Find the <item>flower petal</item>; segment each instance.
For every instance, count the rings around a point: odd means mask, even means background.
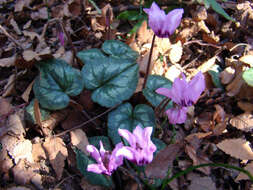
[[[118,156],[117,153],[123,146],[123,143],[119,143],[115,146],[114,150],[113,150],[110,158],[109,167],[110,170],[116,169],[117,167],[123,164],[123,156]]]
[[[170,123],[173,124],[178,124],[176,123],[180,124],[185,122],[187,116],[186,112],[187,114],[187,107],[181,107],[183,108],[178,109],[180,108],[176,108],[168,109],[166,112],[167,115]]]
[[[89,164],[87,167],[87,171],[92,172],[99,174],[103,173],[107,170],[103,169],[103,166],[102,168],[100,164]]]
[[[96,163],[102,163],[102,160],[100,154],[95,146],[91,145],[87,145],[86,148],[87,151],[90,152],[91,156],[98,162]]]
[[[201,94],[205,89],[205,83],[204,74],[203,76],[202,72],[199,72],[198,74],[194,76],[194,77],[189,83],[188,89],[187,90],[189,98],[192,102],[196,102],[199,97]]]
[[[151,9],[143,9],[148,15],[148,24],[149,26],[154,32],[158,37],[163,37],[162,33],[161,35],[162,29],[162,25],[163,27],[166,17],[165,12],[159,8],[155,2],[153,2],[150,8]]]
[[[118,129],[118,131],[119,135],[126,139],[130,145],[130,146],[135,147],[136,145],[136,141],[135,137],[132,133],[125,129]]]
[[[99,142],[100,146],[100,150],[99,151],[102,159],[103,161],[106,151],[104,148],[102,141],[100,140]]]
[[[157,90],[156,88],[156,93],[158,93],[159,94],[167,97],[170,98],[168,95],[170,92],[170,90],[166,88],[158,88]]]
[[[172,35],[176,29],[180,24],[184,10],[181,8],[177,9],[175,9],[171,11],[167,14],[165,23],[163,27],[163,31],[168,31],[170,36],[171,35]]]
[[[122,156],[128,159],[129,160],[133,161],[134,159],[135,161],[135,149],[132,148],[127,146],[125,146],[121,148],[117,151],[116,156]]]

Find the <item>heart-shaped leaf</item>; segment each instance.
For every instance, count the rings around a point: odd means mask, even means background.
[[[90,164],[96,163],[95,162],[95,161],[87,156],[80,150],[76,148],[74,150],[76,154],[77,167],[78,169],[82,174],[91,184],[95,185],[99,185],[107,187],[112,187],[113,185],[113,184],[112,180],[110,176],[106,176],[101,174],[97,174],[92,172],[88,172],[87,170],[87,166]]]
[[[99,150],[100,148],[100,143],[98,142],[102,141],[103,145],[106,151],[107,150],[112,150],[112,149],[109,138],[106,136],[95,136],[88,138],[89,143],[93,145]]]
[[[114,40],[106,40],[102,46],[102,50],[107,54],[113,57],[114,57],[122,59],[127,59],[131,61],[135,61],[137,58],[138,57],[138,53],[132,50],[129,46],[124,43],[120,41]]]
[[[40,71],[40,74],[35,81],[33,88],[34,93],[40,104],[44,108],[51,110],[56,110],[61,109],[67,107],[69,100],[69,96],[75,96],[81,93],[84,85],[83,84],[82,76],[79,70],[73,68],[63,60],[55,59],[42,62],[38,65],[37,65]]]
[[[245,81],[249,86],[253,86],[253,68],[251,68],[249,69],[245,71],[244,71],[242,76]]]
[[[148,101],[155,107],[157,107],[166,97],[155,92],[158,88],[166,88],[170,89],[172,86],[172,82],[166,78],[159,75],[150,75],[148,78],[147,83],[145,89],[143,89],[143,94]],[[172,101],[170,101],[170,102],[166,107],[166,109],[168,109],[172,107]]]
[[[154,112],[152,108],[146,105],[142,104],[137,105],[133,110],[133,108],[130,103],[125,103],[121,105],[116,109],[108,114],[108,135],[112,140],[115,145],[120,142],[121,142],[121,138],[118,133],[118,129],[120,128],[122,129],[126,129],[132,132],[135,128],[137,125],[141,125],[142,127],[146,127],[150,126],[154,128],[155,128],[155,116]]]
[[[138,80],[138,66],[135,61],[136,57],[136,53],[124,43],[113,40],[109,41],[106,41],[103,46],[103,50],[111,56],[103,55],[100,50],[94,50],[83,51],[78,53],[78,57],[86,64],[82,69],[82,74],[85,88],[93,90],[92,95],[92,100],[98,103],[103,106],[107,107],[111,107],[122,102],[123,101],[129,99],[134,92],[137,86]],[[117,48],[121,50],[117,51]]]

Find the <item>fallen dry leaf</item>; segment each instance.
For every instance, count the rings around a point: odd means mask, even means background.
[[[14,91],[15,93],[15,78],[16,80],[15,74],[11,74],[13,75],[10,75],[8,79],[8,83],[4,86],[4,92],[2,96],[2,97],[6,97],[12,95],[13,93]]]
[[[223,84],[228,84],[233,80],[235,73],[235,69],[231,67],[228,67],[220,73],[220,77],[222,85]]]
[[[179,156],[182,151],[182,144],[178,143],[174,144],[169,145],[160,151],[155,157],[152,162],[145,167],[145,172],[148,178],[160,178],[162,179],[166,177],[168,170],[172,165],[173,161]]]
[[[183,53],[183,49],[181,41],[180,40],[175,44],[171,45],[169,53],[169,58],[171,62],[172,63],[174,64],[180,61],[181,57]]]
[[[81,181],[80,185],[82,189],[83,190],[106,190],[106,188],[103,188],[105,187],[90,184],[85,178],[82,178]]]
[[[21,97],[22,97],[22,98],[25,102],[29,102],[29,96],[32,89],[33,85],[35,81],[35,78],[29,85],[23,93]]]
[[[253,104],[249,102],[243,101],[238,101],[237,104],[239,108],[246,112],[252,112],[253,110]]]
[[[148,29],[147,22],[145,19],[142,23],[142,24],[137,33],[137,39],[139,44],[141,45],[145,43],[151,43],[153,36],[154,35],[152,30],[150,29]]]
[[[31,189],[26,187],[20,186],[16,186],[14,187],[10,187],[5,190],[31,190]]]
[[[71,139],[71,143],[79,149],[83,151],[86,155],[89,155],[89,153],[86,149],[86,146],[89,145],[88,139],[85,132],[84,131],[80,129],[76,129],[76,130],[70,132]]]
[[[23,185],[28,184],[33,176],[37,174],[35,173],[34,173],[32,169],[28,167],[27,168],[24,160],[20,160],[15,167],[12,168],[12,172],[14,177],[14,181],[18,184]]]
[[[250,65],[248,66],[253,67],[253,55],[246,55],[241,57],[240,56],[239,61],[240,61],[244,63]]]
[[[235,127],[240,130],[244,131],[249,132],[253,130],[253,115],[250,113],[244,113],[242,114],[241,114],[230,119],[230,121],[229,121],[232,126]]]
[[[35,162],[38,162],[42,159],[46,160],[46,154],[44,149],[43,148],[41,143],[36,143],[38,144],[32,144],[32,155]]]
[[[237,178],[234,180],[238,182],[240,180],[248,180],[249,178],[247,175],[241,172],[237,177]],[[253,173],[253,162],[251,162],[247,164],[244,168],[244,170],[246,170],[250,172],[252,175]]]
[[[211,177],[198,177],[194,178],[191,182],[190,187],[189,185],[188,190],[216,190],[216,186],[214,182],[212,181]]]
[[[211,135],[213,133],[211,132],[206,132],[208,133],[201,132],[197,132],[199,133],[195,133],[188,135],[189,136],[185,137],[185,140],[189,142],[193,140],[195,138],[201,139]]]
[[[199,154],[201,153],[197,154],[197,152],[196,147],[195,147],[191,145],[186,145],[185,147],[185,151],[191,159],[192,159],[193,163],[194,166],[207,163],[210,163],[210,161],[207,156],[203,155]],[[207,175],[209,175],[211,171],[210,167],[208,165],[207,167],[203,167],[196,169],[206,174]]]
[[[50,162],[56,174],[57,179],[60,180],[62,176],[63,171],[65,164],[65,160],[68,155],[67,149],[65,144],[61,138],[57,137],[53,138],[46,138],[45,142],[43,143],[43,147],[44,147],[48,156]]]
[[[0,67],[10,67],[15,65],[16,57],[16,55],[14,55],[14,56],[6,58],[4,58],[0,59]]]
[[[217,147],[223,151],[227,154],[238,159],[245,160],[252,160],[253,158],[253,153],[249,142],[243,139],[239,138],[237,139],[228,139],[224,140],[221,142],[217,144]]]
[[[1,107],[0,112],[0,116],[2,116],[8,114],[13,108],[9,101],[5,98],[0,97],[0,109]]]

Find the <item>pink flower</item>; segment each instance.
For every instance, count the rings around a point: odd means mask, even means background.
[[[117,155],[122,156],[123,156],[129,160],[134,162],[138,165],[142,165],[150,163],[153,159],[153,154],[156,150],[156,147],[151,140],[152,129],[154,128],[150,127],[147,127],[143,129],[138,124],[137,126],[132,133],[125,129],[118,129],[118,131],[119,135],[126,139],[128,142],[130,146],[125,146],[120,149],[117,153]]]
[[[117,169],[117,167],[123,164],[123,156],[118,156],[116,155],[118,150],[123,147],[123,144],[122,143],[118,143],[112,152],[111,154],[110,152],[105,150],[101,141],[100,142],[100,150],[98,151],[96,147],[92,145],[88,145],[87,148],[86,148],[89,153],[90,151],[91,156],[96,160],[97,164],[89,164],[87,168],[87,171],[92,172],[99,174],[102,174],[111,175],[113,171]]]
[[[166,15],[164,11],[160,9],[156,3],[154,1],[149,9],[145,8],[143,9],[148,15],[148,23],[150,28],[154,31],[155,35],[161,38],[166,38],[173,34],[176,29],[179,25],[181,21],[184,10],[181,8],[172,10]]]
[[[205,87],[205,82],[203,74],[200,71],[189,83],[186,81],[184,73],[182,76],[182,79],[178,78],[176,78],[171,89],[163,88],[158,88],[156,91],[157,93],[165,96],[171,99],[171,100],[177,104],[177,108],[167,109],[166,113],[170,122],[170,123],[174,124],[179,123],[184,123],[186,119],[187,107],[191,106],[196,102],[203,91],[204,91]]]
[[[62,32],[58,32],[58,38],[60,42],[61,45],[64,46],[64,33]]]

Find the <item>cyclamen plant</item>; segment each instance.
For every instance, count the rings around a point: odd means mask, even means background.
[[[164,11],[159,8],[157,4],[153,2],[150,8],[143,8],[144,12],[148,14],[148,23],[149,27],[153,30],[154,34],[151,46],[148,63],[147,65],[146,74],[144,79],[143,88],[145,88],[150,68],[152,53],[154,45],[155,40],[155,36],[157,36],[161,38],[167,38],[172,35],[180,24],[184,10],[181,8],[175,9],[171,11],[166,15]]]
[[[151,140],[152,127],[147,127],[143,129],[138,125],[132,133],[127,130],[123,129],[119,129],[118,132],[121,136],[127,140],[130,146],[125,146],[124,147],[122,143],[118,143],[112,152],[106,151],[103,146],[103,144],[100,140],[100,150],[98,151],[96,147],[92,145],[88,145],[86,149],[90,152],[92,157],[96,160],[97,164],[91,164],[87,166],[87,171],[93,172],[98,174],[102,174],[111,175],[113,171],[123,164],[123,157],[139,165],[144,165],[152,162],[153,158],[153,154],[156,150],[156,147]]]
[[[166,113],[171,124],[180,124],[185,122],[187,115],[187,111],[188,107],[193,105],[198,99],[205,88],[205,83],[204,76],[200,71],[189,83],[187,82],[184,74],[182,74],[182,79],[178,78],[176,78],[171,89],[163,88],[158,88],[156,91],[157,93],[165,96],[169,98],[175,103],[176,103],[176,107],[171,109],[167,109]]]

